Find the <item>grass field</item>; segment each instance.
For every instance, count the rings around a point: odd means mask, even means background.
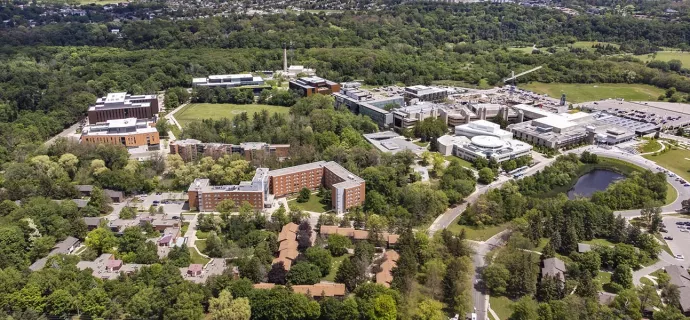
[[[267,110],[271,113],[288,113],[290,109],[286,107],[257,104],[246,105],[228,104],[217,104],[202,103],[198,104],[190,104],[175,114],[175,118],[183,127],[188,123],[192,121],[207,119],[214,119],[231,118],[246,111],[250,116],[255,113],[259,112],[263,110]]]
[[[690,64],[690,52],[670,51],[658,51],[655,56],[651,54],[639,55],[634,56],[645,62],[648,62],[654,60],[664,61],[667,62],[671,60],[678,60],[682,62],[683,66],[687,68]]]
[[[596,276],[594,280],[596,280],[599,284],[600,288],[609,283],[610,283],[612,275],[612,274],[607,272],[599,271],[598,275]]]
[[[505,223],[500,225],[494,226],[487,226],[483,228],[477,228],[477,227],[461,225],[457,224],[457,219],[451,223],[451,224],[447,229],[454,233],[460,233],[464,228],[467,240],[485,241],[500,232],[507,229],[510,223]]]
[[[594,240],[586,241],[582,241],[582,243],[599,246],[606,247],[611,247],[615,245],[611,242],[605,239],[592,239]]]
[[[460,162],[461,166],[468,168],[473,168],[473,164],[470,162],[461,158],[451,155],[443,157],[448,161],[452,161],[454,159]]]
[[[645,143],[638,147],[638,151],[642,152],[643,153],[654,152],[658,151],[662,146],[657,140],[651,139],[645,142]]]
[[[567,103],[577,103],[612,98],[621,98],[626,100],[641,101],[656,101],[659,95],[663,94],[664,90],[650,85],[632,84],[606,84],[602,83],[586,84],[552,83],[542,83],[534,82],[532,83],[519,85],[521,88],[541,94],[547,94],[551,97],[559,99],[562,93],[566,94]]]
[[[206,247],[206,240],[197,240],[195,242],[195,246],[200,250],[198,251],[203,252]]]
[[[578,41],[569,46],[575,48],[580,48],[594,51],[595,49],[591,47],[596,44],[606,45],[608,44],[618,48],[620,47],[620,45],[612,43],[605,42],[589,41]]]
[[[500,319],[509,319],[513,312],[511,306],[515,303],[507,297],[499,296],[501,297],[495,296],[490,296],[490,308],[496,312]]]
[[[189,250],[191,258],[191,262],[194,264],[200,264],[205,265],[210,259],[205,258],[198,253],[194,248],[189,248]]]
[[[289,206],[293,206],[299,209],[306,211],[316,212],[320,213],[325,212],[331,210],[331,207],[320,203],[322,198],[317,196],[316,194],[312,194],[308,202],[300,203],[295,200],[290,200],[288,203]]]
[[[669,183],[667,181],[667,190],[665,202],[666,203],[663,204],[668,205],[674,202],[678,197],[678,193],[676,189]]]
[[[682,149],[676,149],[657,155],[652,154],[643,156],[655,162],[659,165],[663,167],[672,171],[677,174],[686,181],[690,181],[690,151]]]
[[[328,281],[334,281],[337,271],[340,266],[344,260],[353,255],[349,254],[346,254],[344,255],[339,257],[335,257],[332,259],[331,268],[329,274],[324,277],[323,280]]]

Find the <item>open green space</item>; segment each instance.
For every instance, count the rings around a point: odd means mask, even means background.
[[[642,153],[655,152],[661,149],[662,148],[661,143],[654,139],[650,139],[645,141],[644,142],[644,143],[638,147],[638,151]]]
[[[515,303],[508,298],[503,296],[498,297],[496,296],[490,296],[490,309],[494,310],[500,319],[508,319],[512,315],[513,311],[511,306]]]
[[[668,205],[674,202],[675,202],[678,197],[678,192],[671,184],[667,182],[667,189],[665,201],[664,205]]]
[[[331,207],[327,205],[321,204],[322,197],[317,196],[316,194],[312,194],[307,202],[301,203],[295,200],[289,200],[288,205],[304,211],[308,211],[322,213],[331,210]]]
[[[578,103],[613,98],[621,98],[625,100],[642,101],[646,101],[651,100],[656,101],[659,95],[663,94],[664,90],[650,85],[634,84],[620,84],[602,83],[582,84],[560,83],[545,83],[533,82],[526,84],[522,84],[518,87],[541,94],[545,94],[555,98],[560,98],[561,94],[565,93],[567,102],[570,103]]]
[[[193,248],[189,248],[189,250],[191,258],[191,263],[196,264],[200,264],[204,265],[211,260],[202,256]]]
[[[323,280],[328,281],[335,281],[335,277],[338,269],[344,260],[349,258],[352,254],[346,254],[339,257],[335,257],[332,259],[331,266],[329,274],[324,277]]]
[[[645,155],[644,157],[655,162],[660,166],[670,170],[677,174],[686,181],[690,181],[690,151],[682,149],[673,149],[666,152],[656,155],[655,154]]]
[[[246,111],[249,115],[266,110],[271,114],[276,113],[288,113],[290,109],[287,107],[258,104],[238,105],[240,104],[222,104],[200,103],[192,103],[185,107],[174,115],[179,123],[183,126],[190,122],[206,119],[214,119],[231,118]]]
[[[473,168],[473,164],[470,162],[461,158],[451,155],[447,156],[444,156],[444,157],[447,161],[451,161],[454,159],[459,161],[461,165],[462,166],[468,168]]]
[[[452,232],[459,234],[464,228],[467,240],[481,241],[485,241],[502,231],[507,229],[510,223],[505,223],[500,225],[490,226],[486,226],[482,228],[477,227],[473,226],[459,225],[457,222],[459,218],[455,219],[447,229]]]
[[[208,236],[208,232],[204,232],[200,230],[196,230],[196,237],[199,239],[206,239]]]
[[[580,48],[594,51],[595,49],[592,47],[597,44],[604,45],[611,45],[618,48],[620,47],[620,45],[613,43],[606,42],[590,41],[578,41],[568,46],[570,46],[574,48]]]
[[[600,270],[597,276],[596,276],[594,280],[596,280],[601,288],[606,288],[606,284],[609,284],[611,281],[612,273],[601,271]]]
[[[663,61],[667,62],[671,60],[677,60],[681,61],[682,65],[687,68],[690,64],[690,52],[672,51],[659,51],[654,54],[636,55],[636,57],[645,62],[653,61],[654,60]]]
[[[541,238],[538,245],[532,251],[543,252],[544,249],[549,242],[551,240],[548,238]]]
[[[605,239],[592,239],[594,240],[585,241],[581,241],[581,243],[589,244],[595,246],[609,247],[614,246],[614,243],[611,242]]]
[[[195,246],[200,250],[198,251],[203,252],[206,247],[206,240],[197,240],[195,242]]]
[[[643,285],[655,286],[653,282],[650,279],[643,277],[640,279],[640,283],[645,284]]]

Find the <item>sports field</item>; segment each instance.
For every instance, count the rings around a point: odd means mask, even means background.
[[[665,61],[667,62],[671,60],[678,60],[682,62],[683,67],[690,67],[690,52],[672,51],[659,51],[655,55],[651,54],[639,55],[634,56],[645,62],[648,62],[654,60]]]
[[[686,181],[690,181],[690,151],[683,149],[675,149],[677,150],[672,150],[656,155],[652,154],[646,155],[644,157],[655,162],[659,165],[672,171],[677,174]]]
[[[267,110],[271,113],[289,113],[289,107],[276,106],[259,104],[242,105],[234,104],[220,104],[200,103],[198,104],[190,104],[175,114],[174,116],[183,127],[189,122],[206,119],[214,119],[231,118],[246,111],[250,116],[263,110]]]
[[[656,101],[659,95],[663,94],[664,90],[650,85],[634,84],[615,84],[605,83],[583,84],[557,83],[542,83],[534,82],[532,83],[519,85],[519,87],[542,94],[547,94],[551,97],[559,99],[562,93],[566,94],[567,103],[577,103],[612,98],[620,98],[630,101]]]

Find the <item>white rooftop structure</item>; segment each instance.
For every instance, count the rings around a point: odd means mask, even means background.
[[[212,87],[223,87],[228,88],[245,86],[260,85],[264,85],[264,81],[263,78],[246,73],[244,74],[235,74],[215,75],[211,75],[206,78],[193,78],[192,83],[193,87],[199,86]]]
[[[440,152],[445,155],[454,155],[469,161],[472,161],[478,158],[494,159],[499,162],[501,162],[520,157],[525,156],[530,154],[532,146],[524,142],[511,139],[504,140],[495,136],[479,135],[475,136],[470,139],[466,137],[445,135],[437,139],[438,147]]]
[[[570,128],[572,128],[578,125],[577,123],[571,121],[566,118],[559,115],[550,115],[550,116],[532,120],[532,124],[538,127],[547,128],[552,128],[554,132],[561,132],[566,131]]]
[[[467,124],[459,125],[455,127],[455,134],[459,136],[465,136],[471,138],[477,136],[491,136],[496,137],[501,140],[507,140],[512,139],[512,133],[508,131],[500,129],[500,125],[489,121],[483,120],[477,120]]]
[[[544,109],[524,104],[519,104],[512,107],[512,108],[518,111],[522,111],[525,117],[529,119],[536,119],[549,116],[556,114],[554,113]]]
[[[157,131],[156,127],[151,127],[146,119],[138,121],[137,118],[129,118],[125,119],[106,120],[108,121],[84,127],[82,131],[83,135],[98,135],[119,134],[117,135],[125,134],[129,134],[152,133]]]

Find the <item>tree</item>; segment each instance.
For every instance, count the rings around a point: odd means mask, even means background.
[[[204,253],[211,257],[223,257],[223,243],[221,238],[216,235],[215,232],[211,232],[208,236],[206,240],[206,248],[204,248]]]
[[[310,198],[311,194],[311,191],[307,188],[302,188],[300,191],[296,201],[302,203],[308,202]]]
[[[347,253],[348,249],[352,244],[349,238],[345,236],[337,234],[330,234],[327,240],[327,247],[330,252],[332,256],[338,257],[343,255]]]
[[[382,294],[375,298],[373,302],[374,306],[374,315],[373,319],[380,320],[393,320],[397,319],[397,309],[395,301],[391,296],[386,294]]]
[[[419,320],[446,320],[447,318],[443,311],[443,305],[441,302],[431,299],[424,299],[418,304],[417,309],[412,319]]]
[[[162,138],[163,137],[168,137],[169,125],[166,118],[164,117],[160,117],[158,121],[156,123],[156,129]]]
[[[348,291],[352,292],[360,284],[364,283],[365,279],[364,273],[351,258],[349,259],[345,258],[336,272],[335,281],[339,283],[344,283]]]
[[[324,277],[330,273],[330,270],[332,261],[332,257],[329,251],[325,249],[317,247],[311,247],[305,251],[304,255],[308,262],[318,267],[321,272],[321,276]]]
[[[666,304],[676,307],[680,307],[680,291],[677,285],[673,284],[669,284],[663,288],[662,287],[661,296]]]
[[[537,303],[529,297],[523,297],[515,303],[512,307],[513,311],[509,319],[512,320],[529,320],[538,319],[537,311],[538,307]]]
[[[509,271],[505,268],[504,264],[494,263],[485,268],[482,272],[482,279],[485,286],[490,291],[492,295],[501,295],[505,294],[506,290],[507,282],[511,275]]]
[[[287,277],[288,273],[285,267],[284,262],[280,261],[281,262],[275,263],[272,265],[270,270],[267,275],[268,282],[283,285],[287,283]]]
[[[445,276],[443,280],[443,287],[444,299],[446,303],[453,312],[460,314],[464,314],[468,312],[470,307],[470,293],[471,283],[470,278],[472,267],[471,260],[467,257],[453,258],[448,264]]]
[[[633,319],[638,320],[642,318],[641,311],[641,303],[635,291],[631,289],[627,289],[619,292],[610,306],[611,309],[615,310],[614,312],[618,313],[622,318]]]
[[[292,293],[286,288],[280,287],[268,290],[255,290],[249,298],[251,307],[252,319],[266,320],[277,319],[290,319],[294,320],[303,319],[318,319],[320,314],[320,307],[318,303],[304,295]]]
[[[638,294],[638,297],[640,300],[642,311],[646,308],[652,308],[658,306],[661,302],[654,286],[644,284],[637,287],[636,290]]]
[[[592,276],[588,273],[584,273],[579,279],[578,285],[576,289],[576,294],[584,298],[596,298],[598,293],[597,286],[594,282]]]
[[[74,314],[76,310],[76,299],[71,293],[66,290],[62,289],[57,289],[46,298],[46,313],[52,316],[59,317],[67,317]]]
[[[615,269],[611,278],[611,281],[620,285],[626,289],[632,288],[633,286],[632,272],[629,266],[625,264],[619,264]]]
[[[314,284],[319,282],[321,277],[321,270],[316,266],[310,263],[305,262],[301,262],[293,266],[290,270],[287,275],[287,282],[293,285],[309,285]]]
[[[494,181],[495,177],[494,173],[490,168],[486,167],[481,169],[480,169],[478,173],[478,182],[484,184],[489,184]]]
[[[561,300],[564,296],[564,291],[563,282],[559,278],[548,275],[544,275],[539,283],[537,290],[537,296],[539,301],[548,302],[552,300]]]
[[[667,306],[659,310],[654,312],[653,315],[653,319],[656,320],[683,320],[687,319],[680,311],[679,309],[673,306]]]
[[[108,229],[104,227],[100,227],[93,230],[87,234],[87,237],[85,242],[86,246],[96,251],[99,255],[106,252],[110,252],[117,244],[118,242],[113,233]]]
[[[181,245],[183,246],[175,246],[172,248],[170,250],[167,257],[170,262],[174,265],[178,267],[185,267],[191,265],[191,256],[188,248],[186,244]]]
[[[87,204],[90,207],[94,208],[102,214],[106,214],[113,210],[109,205],[111,200],[104,192],[101,188],[94,186]]]
[[[247,298],[243,298],[233,299],[232,294],[226,290],[222,290],[218,298],[213,298],[209,299],[209,310],[210,318],[214,320],[249,320],[251,316],[251,309],[249,301]]]

